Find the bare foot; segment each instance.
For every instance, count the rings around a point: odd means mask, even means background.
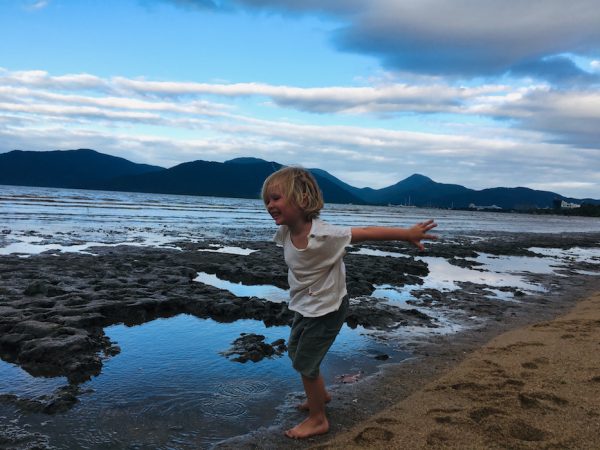
[[[301,403],[296,406],[298,410],[307,411],[309,410],[308,401],[304,401],[306,402]],[[332,399],[331,395],[328,392],[325,397],[325,402],[326,404],[330,402]]]
[[[297,439],[304,439],[310,437],[327,433],[329,430],[329,424],[325,416],[321,419],[317,419],[309,417],[295,427],[285,431],[285,435],[290,438]]]

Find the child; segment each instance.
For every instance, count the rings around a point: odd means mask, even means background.
[[[348,308],[348,299],[345,277],[345,267],[342,259],[349,244],[369,240],[404,240],[424,250],[421,240],[437,238],[426,233],[437,225],[431,220],[417,224],[410,228],[372,227],[337,227],[317,219],[323,206],[322,195],[313,176],[305,169],[294,167],[285,167],[270,175],[263,184],[262,197],[268,212],[280,226],[274,238],[275,242],[283,246],[285,261],[289,268],[288,275],[290,290],[289,309],[295,312],[288,345],[288,350],[294,369],[300,372],[308,402],[298,406],[309,411],[309,418],[284,433],[291,438],[304,438],[329,432],[329,424],[325,414],[325,404],[331,400],[319,371],[320,364],[334,341],[344,322]]]

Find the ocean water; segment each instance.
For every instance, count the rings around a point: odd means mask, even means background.
[[[217,441],[274,424],[283,416],[296,414],[292,408],[303,388],[285,356],[242,365],[221,355],[240,334],[251,332],[265,335],[268,342],[287,337],[288,327],[265,327],[262,322],[246,320],[223,324],[185,314],[130,327],[118,323],[104,331],[122,349],[121,353],[104,361],[103,373],[83,385],[79,403],[72,410],[58,415],[24,414],[7,405],[0,407],[0,416],[15,427],[45,436],[49,444],[57,448],[206,448]],[[14,253],[24,258],[45,251],[88,252],[92,246],[126,244],[159,247],[176,247],[178,241],[210,241],[214,245],[206,251],[245,254],[252,253],[252,241],[269,240],[276,229],[260,200],[183,196],[28,187],[0,186],[0,256]],[[437,210],[433,209],[344,205],[326,205],[322,218],[335,224],[355,226],[368,225],[407,226],[434,217],[439,225],[436,233],[449,240],[455,236],[499,232],[600,232],[598,219]],[[515,287],[529,293],[544,290],[526,277],[524,273],[554,274],[565,261],[581,258],[600,262],[600,241],[597,249],[537,249],[543,258],[479,256],[485,272],[452,266],[443,258],[421,256],[431,271],[418,288],[433,288],[443,291],[454,291],[461,280],[491,285],[490,298],[515,301],[502,287]],[[344,327],[322,368],[327,384],[334,388],[343,375],[373,374],[380,363],[374,356],[385,354],[395,363],[409,356],[400,331],[395,339],[379,340],[380,332]],[[30,398],[50,393],[67,382],[61,378],[33,378],[15,365],[0,361],[0,394],[13,394]],[[256,296],[271,301],[285,301],[286,292],[273,286],[247,286],[222,280],[214,275],[199,273],[196,280],[244,296]],[[411,285],[401,289],[390,285],[377,286],[373,297],[396,305],[409,307]],[[439,328],[402,330],[411,333],[453,333],[463,328],[449,313],[422,309],[438,321]],[[364,255],[406,257],[399,253],[360,248],[359,253]],[[236,241],[248,241],[240,248]]]
[[[108,244],[128,242],[133,244],[162,245],[182,239],[194,241],[206,239],[218,239],[224,242],[241,239],[248,240],[270,239],[275,229],[272,220],[265,210],[261,200],[95,191],[32,187],[0,186],[0,231],[12,233],[0,235],[0,248],[12,244],[39,244],[38,236],[52,236],[54,245],[96,242]],[[436,232],[443,235],[495,232],[533,232],[550,233],[573,232],[600,232],[600,221],[596,218],[551,216],[433,209],[327,204],[322,215],[323,219],[339,225],[358,226],[364,225],[407,226],[433,217],[440,224]],[[15,245],[10,251],[19,251]],[[27,236],[32,231],[37,234]]]

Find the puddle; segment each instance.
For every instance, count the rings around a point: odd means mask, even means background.
[[[198,251],[208,252],[225,253],[230,254],[241,255],[246,256],[258,251],[251,249],[232,246],[220,246],[216,244],[209,244],[210,247],[216,247],[211,249],[201,249]]]
[[[436,257],[415,257],[428,265],[429,273],[423,280],[423,285],[409,285],[398,287],[387,284],[375,286],[375,290],[370,296],[384,300],[396,306],[406,309],[416,309],[434,319],[439,328],[433,329],[422,327],[403,327],[398,331],[402,334],[448,334],[464,330],[464,325],[457,323],[463,321],[455,311],[451,311],[446,308],[435,307],[435,301],[430,308],[419,305],[420,300],[412,295],[412,290],[434,289],[443,292],[449,292],[461,289],[458,282],[468,282],[484,285],[489,294],[485,297],[506,301],[514,301],[514,294],[498,288],[509,287],[531,292],[545,292],[545,287],[529,282],[521,273],[551,274],[555,273],[556,260],[548,260],[544,258],[501,256],[483,254],[471,259],[482,263],[481,270],[474,270],[453,265],[444,258]],[[418,306],[406,302],[415,301]]]
[[[422,287],[419,285],[406,285],[402,287],[397,287],[387,284],[375,285],[375,289],[371,295],[373,297],[383,299],[391,300],[394,305],[406,309],[411,309],[415,307],[407,303],[408,300],[417,300],[411,293],[411,289],[418,289]]]
[[[263,334],[268,342],[288,337],[289,327],[266,327],[260,321],[244,320],[226,324],[183,314],[167,319],[160,319],[137,326],[114,325],[105,329],[107,336],[122,348],[121,353],[104,361],[103,373],[81,386],[85,392],[73,409],[61,414],[50,416],[38,414],[18,415],[18,425],[31,431],[50,435],[50,444],[60,448],[208,448],[212,443],[252,431],[275,421],[283,400],[292,392],[302,391],[301,381],[286,355],[258,362],[236,363],[221,355],[241,333]],[[367,375],[375,372],[380,362],[373,357],[384,353],[392,357],[390,361],[398,362],[407,357],[407,353],[398,351],[373,339],[360,327],[354,330],[345,326],[324,361],[322,372],[327,384],[333,386],[340,375],[360,371]],[[0,394],[13,393],[24,395],[52,392],[64,380],[24,377],[17,367],[0,361]],[[290,404],[288,414],[293,414]]]
[[[560,268],[557,264],[557,260],[550,258],[531,257],[519,256],[508,256],[502,255],[500,256],[482,253],[477,258],[466,258],[467,260],[476,261],[485,265],[480,267],[489,271],[497,272],[516,273],[526,273],[526,272],[538,274],[556,274],[556,269]]]
[[[410,256],[405,254],[385,251],[361,247],[358,251],[350,253],[356,255],[379,256],[401,257],[402,258],[410,258]]]
[[[561,268],[554,259],[534,257],[498,256],[487,254],[481,254],[477,257],[465,259],[482,263],[484,265],[476,267],[481,270],[465,268],[450,264],[444,257],[414,257],[428,264],[429,274],[423,279],[424,283],[418,289],[436,289],[440,291],[452,291],[460,289],[456,282],[469,282],[488,285],[492,287],[513,287],[528,291],[543,292],[544,288],[526,280],[522,273],[549,274],[557,274],[555,270]],[[400,253],[389,252],[365,248],[361,248],[356,254],[376,256],[410,257]],[[498,297],[507,299],[513,297],[506,292],[496,291]],[[411,298],[409,294],[405,294],[409,296],[404,300]],[[409,289],[403,289],[408,293]]]
[[[51,394],[58,388],[68,385],[66,377],[45,378],[41,377],[33,377],[17,365],[0,360],[0,394],[7,393],[13,394],[20,397],[33,398]]]
[[[277,287],[272,285],[245,285],[241,283],[233,283],[229,281],[220,279],[216,275],[199,272],[197,277],[193,280],[224,290],[226,290],[239,297],[256,297],[277,303],[287,302],[289,299],[289,291]]]
[[[437,326],[436,328],[431,328],[423,326],[402,326],[393,332],[394,335],[415,337],[416,335],[421,336],[434,334],[438,335],[455,333],[466,329],[450,316],[455,314],[445,309],[417,306],[406,302],[410,300],[418,302],[420,301],[411,294],[412,289],[423,289],[422,285],[408,285],[401,287],[395,287],[388,284],[374,286],[375,290],[371,295],[372,297],[384,300],[390,304],[405,309],[415,309],[432,318]]]
[[[5,246],[0,248],[0,256],[15,254],[21,257],[27,257],[49,251],[55,251],[63,253],[79,253],[95,255],[95,253],[87,250],[93,247],[114,247],[122,245],[137,246],[162,247],[169,246],[170,240],[161,238],[153,235],[152,236],[142,237],[133,241],[124,241],[108,243],[106,242],[88,242],[81,244],[68,244],[54,243],[45,238],[37,236],[19,236],[19,241],[10,243]],[[169,248],[182,250],[173,246]]]
[[[45,239],[38,237],[22,236],[20,241],[10,243],[4,247],[0,248],[0,255],[5,255],[16,254],[22,257],[27,257],[33,255],[42,253],[46,251],[52,250],[64,252],[81,252],[93,245],[103,245],[105,244],[93,243],[78,245],[44,244]]]
[[[595,271],[579,270],[574,270],[575,273],[583,275],[596,276],[600,275],[600,271],[594,272]]]
[[[600,264],[600,248],[596,247],[590,248],[585,248],[575,247],[567,249],[531,247],[528,250],[539,254],[555,258],[562,260]]]
[[[546,290],[541,286],[528,282],[524,277],[510,273],[502,272],[496,272],[494,269],[495,260],[491,259],[492,263],[480,267],[489,271],[483,271],[473,270],[456,266],[449,263],[443,258],[433,257],[418,257],[414,259],[423,261],[427,263],[430,273],[423,279],[424,283],[421,288],[432,288],[441,291],[452,291],[461,288],[455,283],[460,282],[469,282],[487,285],[493,287],[512,287],[533,292],[543,292]]]

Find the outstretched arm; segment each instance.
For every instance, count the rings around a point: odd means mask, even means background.
[[[385,227],[374,226],[372,227],[352,227],[352,243],[356,243],[371,240],[377,241],[392,240],[401,240],[413,244],[421,250],[425,250],[421,240],[434,240],[438,237],[427,233],[438,225],[432,220],[427,221],[419,223],[409,228]]]

